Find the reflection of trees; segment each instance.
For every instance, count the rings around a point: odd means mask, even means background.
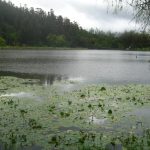
[[[52,74],[48,75],[45,75],[44,78],[41,79],[42,84],[47,85],[52,85],[55,81],[59,81],[60,83],[60,81],[68,79],[68,77],[60,75]]]
[[[5,71],[1,71],[0,74],[2,76],[10,76],[26,79],[38,79],[41,81],[38,83],[46,85],[51,85],[56,81],[61,82],[59,81],[66,80],[68,79],[68,77],[64,75],[52,74],[37,74],[23,73],[15,72]],[[32,84],[32,82],[29,83],[26,82],[26,83],[23,84]]]

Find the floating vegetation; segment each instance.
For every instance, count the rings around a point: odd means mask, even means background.
[[[102,91],[106,91],[106,88],[105,87],[101,87],[100,91],[101,90]]]
[[[28,79],[22,79],[11,77],[0,77],[0,111],[1,109],[0,118],[0,149],[51,149],[63,149],[67,150],[74,149],[96,149],[105,150],[118,149],[133,150],[150,149],[150,121],[149,117],[150,105],[150,85],[120,85],[116,86],[94,85],[84,87],[78,90],[75,90],[71,92],[61,92],[54,86],[43,86],[39,84],[22,84],[24,83],[28,83]],[[25,93],[33,93],[27,95]],[[41,98],[37,102],[36,99]]]
[[[108,110],[108,114],[112,114],[112,110],[110,110],[112,109]]]
[[[29,117],[28,125],[33,129],[41,129],[43,127],[40,125],[38,125],[36,120],[34,119],[30,119]]]

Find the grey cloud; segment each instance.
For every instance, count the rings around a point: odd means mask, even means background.
[[[63,17],[67,17],[71,19],[71,21],[76,21],[84,28],[88,29],[92,27],[97,28],[95,27],[100,28],[103,30],[112,30],[116,31],[120,30],[120,31],[131,28],[134,23],[133,21],[131,24],[130,23],[130,22],[133,16],[132,15],[132,11],[129,9],[123,11],[118,13],[119,14],[114,14],[110,8],[107,14],[107,7],[105,3],[101,3],[104,1],[102,0],[55,0],[22,0],[20,3],[20,0],[10,0],[19,6],[21,4],[19,3],[25,4],[25,3],[30,7],[32,6],[36,8],[39,7],[47,11],[49,11],[51,8],[54,9],[56,15],[62,15]],[[83,16],[79,17],[77,16],[81,14]]]
[[[69,3],[71,4],[70,5],[76,9],[78,11],[85,14],[87,17],[93,20],[107,22],[114,22],[114,21],[123,19],[124,20],[128,20],[130,22],[132,18],[132,14],[131,10],[124,11],[117,13],[119,14],[115,14],[111,11],[108,11],[108,14],[107,12],[107,8],[105,8],[102,6],[90,5],[77,2],[73,1]]]

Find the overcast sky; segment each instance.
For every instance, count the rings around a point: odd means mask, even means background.
[[[117,31],[122,31],[132,29],[137,29],[137,25],[132,21],[131,22],[133,15],[131,9],[130,11],[126,9],[118,14],[114,14],[111,9],[107,10],[108,5],[105,1],[107,0],[9,0],[13,3],[18,6],[22,5],[27,4],[28,7],[41,8],[46,11],[48,11],[51,9],[53,9],[56,15],[61,15],[68,18],[72,21],[76,21],[81,26],[86,29],[95,28],[97,28],[101,30],[119,32]]]

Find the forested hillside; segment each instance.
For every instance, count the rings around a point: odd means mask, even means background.
[[[52,8],[48,13],[39,8],[27,8],[26,6],[22,7],[18,7],[14,6],[11,2],[7,2],[0,0],[0,46],[38,46],[61,47],[77,47],[101,49],[125,49],[129,47],[133,49],[140,48],[150,48],[150,38],[149,34],[143,33],[139,33],[132,31],[127,31],[123,33],[117,33],[105,32],[98,30],[90,29],[92,30],[88,31],[79,26],[76,22],[71,22],[68,18],[64,18],[61,16],[56,16]]]

